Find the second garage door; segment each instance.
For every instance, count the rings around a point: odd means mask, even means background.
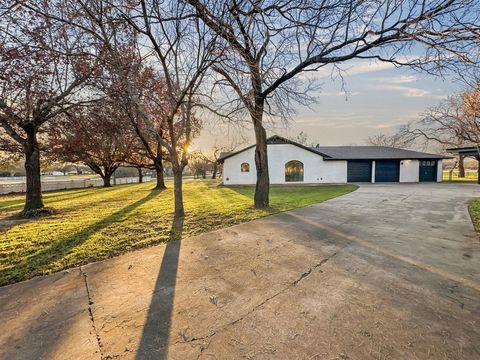
[[[399,167],[400,169],[399,161],[393,160],[382,160],[380,161],[376,161],[375,168],[375,182],[399,182]]]

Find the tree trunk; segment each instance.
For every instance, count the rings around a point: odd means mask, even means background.
[[[460,178],[464,178],[465,176],[464,160],[464,156],[460,154],[459,155],[459,162],[458,167],[459,165],[459,170],[458,177]]]
[[[213,164],[212,176],[211,179],[216,179],[217,175],[218,168],[218,164],[217,161],[214,161]]]
[[[165,182],[164,180],[164,176],[163,165],[162,160],[157,158],[155,161],[156,179],[156,185],[154,189],[159,190],[167,189],[166,188]]]
[[[40,153],[37,138],[37,132],[35,128],[31,129],[25,129],[27,137],[24,147],[26,178],[26,199],[23,212],[41,209],[44,207],[42,196],[41,184],[40,161]]]
[[[269,177],[268,168],[267,145],[267,141],[266,132],[262,124],[263,112],[263,103],[256,107],[253,119],[256,140],[255,153],[255,160],[257,176],[254,200],[254,206],[258,209],[263,209],[269,207]]]
[[[137,182],[142,183],[143,183],[143,173],[141,168],[137,168],[139,181]]]
[[[111,187],[111,174],[106,175],[102,176],[103,181],[104,183],[103,187],[106,188]]]
[[[182,217],[185,215],[183,202],[182,177],[182,171],[180,167],[174,165],[172,167],[174,178],[174,193],[175,217]]]

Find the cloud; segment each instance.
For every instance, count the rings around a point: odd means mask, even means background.
[[[330,113],[316,114],[298,117],[295,121],[296,124],[305,127],[325,128],[334,129],[348,129],[360,127],[372,127],[376,125],[376,122],[372,119],[376,116],[360,112]]]
[[[423,89],[411,87],[398,86],[397,89],[405,95],[405,96],[410,97],[423,97],[428,96],[432,94],[431,91]]]
[[[379,77],[373,79],[381,85],[370,85],[369,87],[370,89],[391,91],[400,93],[400,95],[407,97],[415,98],[422,97],[426,97],[436,99],[441,99],[445,97],[444,95],[438,95],[433,92],[435,91],[428,90],[413,86],[411,84],[418,81],[417,76],[411,75],[403,75],[399,76]]]
[[[392,63],[376,61],[349,61],[351,62],[341,63],[337,64],[336,67],[330,66],[325,66],[315,71],[308,71],[300,74],[299,78],[318,78],[318,79],[330,77],[336,77],[339,75],[339,71],[342,76],[352,76],[381,71],[391,69],[395,67]]]
[[[340,91],[334,92],[320,92],[320,96],[343,96],[341,97],[355,96],[361,94],[358,92]]]
[[[393,84],[400,84],[411,83],[417,81],[418,79],[416,76],[412,75],[404,75],[402,76],[382,77],[377,78],[376,80]]]
[[[419,114],[421,114],[417,111],[407,111],[403,113],[398,115],[399,116],[394,117],[387,122],[378,123],[374,126],[373,127],[374,129],[383,130],[388,129],[397,128],[402,125],[405,125],[410,122],[419,118]]]
[[[435,98],[439,96],[433,94],[430,90],[423,89],[415,87],[408,86],[395,84],[394,82],[390,84],[384,84],[375,86],[371,86],[376,90],[383,90],[397,92],[401,95],[407,97],[433,97]]]
[[[384,62],[379,62],[365,63],[361,62],[363,63],[358,63],[354,64],[348,68],[348,67],[344,70],[346,74],[351,76],[356,75],[375,72],[381,71],[389,69],[394,68],[394,65],[390,63]]]
[[[331,112],[320,114],[310,114],[301,116],[296,119],[295,124],[300,126],[304,129],[308,127],[319,129],[341,129],[348,130],[373,129],[383,131],[392,130],[419,118],[420,110],[399,109],[394,115],[387,112],[377,112],[375,113],[363,111],[347,112]]]

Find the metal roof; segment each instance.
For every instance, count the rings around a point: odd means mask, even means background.
[[[322,146],[308,147],[277,135],[267,138],[267,144],[271,145],[278,144],[289,144],[297,146],[320,155],[326,160],[370,160],[393,159],[446,159],[450,157],[441,155],[389,147],[383,146]],[[238,151],[232,152],[224,152],[220,154],[218,162],[222,163],[225,159],[254,147],[256,145],[252,145]]]

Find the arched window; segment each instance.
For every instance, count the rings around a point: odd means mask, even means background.
[[[294,160],[287,162],[285,165],[285,181],[288,182],[303,182],[304,180],[304,166],[302,162],[295,160]]]
[[[244,163],[241,164],[241,172],[248,172],[250,171],[250,167],[249,163],[244,162]]]

